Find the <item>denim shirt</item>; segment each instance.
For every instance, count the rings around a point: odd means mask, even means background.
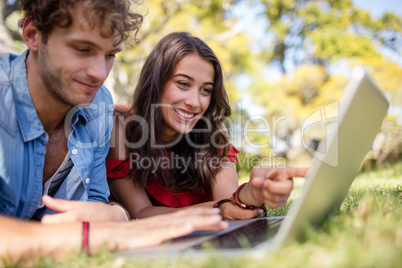
[[[22,55],[4,54],[0,56],[0,214],[24,219],[28,219],[32,217],[41,201],[43,185],[43,169],[45,160],[46,146],[49,138],[42,125],[35,108],[28,88],[25,61],[28,52],[26,50]],[[74,165],[54,196],[56,198],[72,200],[108,202],[109,191],[106,178],[105,159],[109,149],[109,143],[112,127],[113,101],[110,93],[103,85],[97,93],[92,103],[86,107],[73,107],[67,115],[65,121],[71,125],[68,141],[68,149]],[[36,217],[40,218],[47,213],[55,213],[45,208]]]

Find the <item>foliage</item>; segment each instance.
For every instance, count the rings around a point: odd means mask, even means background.
[[[351,0],[346,1],[330,0],[285,0],[262,0],[257,2],[264,6],[261,16],[265,16],[269,23],[266,29],[267,40],[272,40],[263,45],[265,60],[272,65],[276,63],[283,75],[281,79],[276,81],[267,81],[264,74],[255,74],[250,91],[253,101],[267,109],[267,119],[276,116],[283,116],[287,117],[281,124],[282,131],[271,134],[288,141],[286,155],[293,164],[305,153],[299,140],[306,139],[316,144],[323,136],[319,130],[310,132],[307,137],[301,137],[301,126],[304,120],[318,109],[340,99],[346,81],[345,72],[340,75],[333,72],[334,68],[350,69],[356,65],[362,65],[366,67],[376,83],[386,94],[393,108],[384,122],[382,134],[383,142],[369,153],[367,159],[374,159],[379,165],[388,159],[397,159],[401,157],[402,129],[401,125],[402,69],[395,59],[401,60],[402,20],[399,16],[388,12],[378,19],[372,18],[368,12],[355,8]]]
[[[401,32],[402,22],[400,17],[391,13],[386,13],[379,19],[373,19],[369,13],[354,7],[351,0],[260,0],[264,8],[264,14],[269,22],[267,33],[274,35],[271,53],[268,54],[267,61],[279,61],[282,72],[286,74],[285,60],[290,60],[296,65],[310,63],[326,65],[339,59],[354,57],[370,57],[378,54],[372,41],[378,41],[381,45],[400,52]],[[302,52],[302,56],[296,52]]]

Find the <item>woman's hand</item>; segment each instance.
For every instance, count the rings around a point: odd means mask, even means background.
[[[257,166],[259,167],[254,167],[250,175],[250,181],[247,185],[252,196],[255,201],[250,204],[257,206],[261,205],[262,203],[266,204],[272,208],[277,208],[283,206],[287,201],[293,187],[293,177],[304,177],[308,169],[307,168],[283,167],[267,167]]]
[[[244,209],[237,205],[229,202],[225,202],[220,206],[222,218],[225,220],[242,220],[247,219],[254,218],[261,215],[264,211],[261,209],[252,209],[254,210],[248,209]]]

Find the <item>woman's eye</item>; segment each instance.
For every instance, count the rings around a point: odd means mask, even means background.
[[[189,85],[187,82],[179,81],[178,80],[177,84],[182,87],[188,87]]]
[[[209,88],[203,88],[202,91],[208,94],[211,94],[212,92],[213,91]]]

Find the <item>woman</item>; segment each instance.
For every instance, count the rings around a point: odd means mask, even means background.
[[[156,46],[147,59],[141,72],[131,109],[117,108],[115,114],[115,127],[111,142],[111,147],[107,160],[108,180],[111,191],[115,199],[125,207],[133,218],[141,218],[174,211],[187,206],[209,206],[220,207],[222,216],[226,219],[242,219],[255,217],[262,213],[265,203],[275,208],[285,204],[293,185],[291,178],[295,176],[304,176],[306,169],[286,168],[254,168],[250,177],[252,183],[244,184],[239,187],[235,165],[237,150],[229,144],[229,137],[223,122],[230,114],[230,108],[224,86],[221,65],[212,50],[201,40],[186,33],[172,33],[162,39]]]

